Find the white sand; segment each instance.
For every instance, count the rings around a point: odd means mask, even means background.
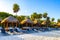
[[[60,31],[54,31],[50,32],[42,32],[29,34],[18,35],[12,36],[14,35],[8,36],[2,36],[1,35],[0,40],[60,40]]]
[[[41,36],[37,36],[31,35],[27,34],[29,35],[23,35],[22,39],[23,38],[25,40],[60,40],[60,37],[53,37]],[[20,37],[19,35],[18,37]]]

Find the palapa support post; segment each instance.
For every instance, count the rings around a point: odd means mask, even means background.
[[[41,28],[41,23],[40,26]]]
[[[5,27],[5,22],[4,24],[4,29]]]
[[[27,25],[30,27],[30,24]]]
[[[4,27],[3,27],[6,31],[5,27],[6,29],[5,21],[4,23]]]
[[[16,28],[17,26],[17,21],[16,23]]]
[[[13,26],[13,21],[12,23],[12,28]]]
[[[7,21],[7,26],[6,26],[8,29],[8,23]]]
[[[29,22],[29,27],[31,27],[31,24]]]
[[[7,21],[6,30],[7,32],[8,30],[8,23]]]
[[[32,26],[33,28],[33,24],[31,24]]]
[[[27,28],[27,24],[26,22],[26,26]]]
[[[22,23],[21,26],[23,27]]]

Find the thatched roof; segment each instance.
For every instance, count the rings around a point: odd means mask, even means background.
[[[46,21],[44,21],[40,24],[45,25],[46,23]]]
[[[24,19],[26,20],[21,21],[21,24],[28,23],[32,23],[30,24],[34,23],[29,19]]]
[[[34,19],[36,20],[33,21],[34,23],[35,24],[39,23],[38,20]]]
[[[1,21],[3,22],[0,23],[9,22],[17,22],[19,21],[15,18],[11,16],[8,17]]]
[[[60,22],[56,24],[58,25],[56,26],[60,26]]]

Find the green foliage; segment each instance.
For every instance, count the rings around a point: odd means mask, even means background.
[[[47,17],[46,19],[47,21],[50,20],[50,17]]]
[[[18,15],[17,18],[20,22],[21,19],[20,15],[19,17]],[[16,16],[15,17],[16,19]]]
[[[31,18],[37,19],[37,13],[35,11],[31,16]]]
[[[2,20],[7,17],[9,16],[13,16],[13,15],[6,12],[0,12],[0,17]],[[0,25],[1,27],[1,22]]]
[[[55,19],[56,18],[52,18],[51,21],[54,21]]]
[[[0,18],[4,19],[5,18],[9,16],[13,16],[13,15],[6,12],[0,12]]]
[[[42,14],[40,14],[42,13],[38,14],[37,18],[38,16],[38,18],[42,18]]]
[[[56,22],[51,22],[51,26],[52,25],[56,24]]]
[[[19,20],[20,18],[20,21],[24,20],[26,16],[20,16]]]
[[[46,18],[48,14],[46,12],[45,14],[44,12],[43,17]]]
[[[38,14],[35,12],[31,15],[31,18],[32,20],[37,19],[41,20],[40,19],[42,18],[42,14],[40,14],[42,13]]]
[[[39,20],[40,23],[44,22],[42,21],[44,20]]]
[[[30,19],[30,17],[28,16],[24,17]]]
[[[15,3],[14,5],[13,3],[13,10],[15,13],[19,11],[20,10],[19,5]]]
[[[47,27],[50,26],[50,17],[47,17],[46,20],[46,25]]]
[[[58,19],[57,22],[60,22],[60,19]]]

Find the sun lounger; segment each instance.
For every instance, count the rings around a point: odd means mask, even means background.
[[[3,27],[0,27],[0,31],[2,28]]]
[[[1,30],[2,35],[9,35],[5,30],[3,27]]]
[[[12,34],[14,31],[12,27],[10,27],[9,30]]]
[[[11,35],[15,34],[14,33],[14,29],[11,27],[9,27],[9,31],[7,33]]]
[[[32,30],[36,32],[38,32],[38,30],[34,28]]]
[[[2,28],[3,27],[0,27],[0,33]]]
[[[19,32],[21,32],[21,29],[17,27],[16,28],[15,26],[14,31]]]
[[[11,35],[21,34],[20,30],[18,29],[20,28],[15,28],[9,27],[9,31],[7,33]]]
[[[12,34],[14,32],[13,29],[9,29],[9,30]]]
[[[50,31],[52,30],[49,28],[40,28],[39,30],[43,32]]]
[[[17,27],[16,28],[15,26],[14,31],[16,34],[20,34],[23,33],[21,29]]]

